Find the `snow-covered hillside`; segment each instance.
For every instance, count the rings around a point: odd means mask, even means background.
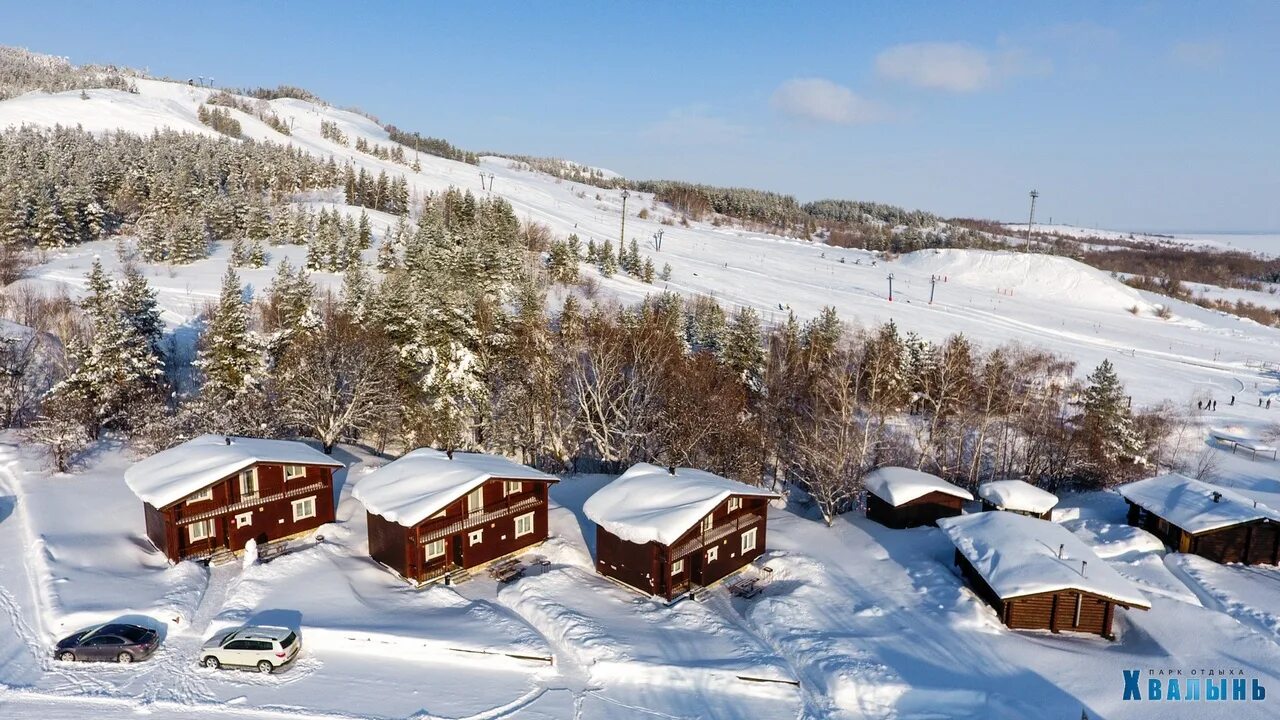
[[[324,529],[324,539],[263,566],[171,567],[145,539],[141,508],[121,478],[130,459],[123,448],[102,442],[76,475],[50,475],[37,448],[10,432],[0,436],[0,549],[0,647],[0,716],[86,718],[144,710],[160,717],[405,718],[918,718],[1137,717],[1121,699],[1123,670],[1162,665],[1241,669],[1280,692],[1280,575],[1275,569],[1220,566],[1165,552],[1156,537],[1126,525],[1124,504],[1114,492],[1068,497],[1057,510],[1065,525],[1151,600],[1151,610],[1124,612],[1117,621],[1119,640],[1008,630],[953,569],[953,548],[936,529],[889,530],[851,512],[826,528],[811,506],[779,503],[770,508],[766,592],[748,601],[720,589],[674,607],[624,591],[593,572],[594,527],[583,510],[587,497],[612,478],[568,475],[552,491],[551,537],[526,577],[508,586],[480,576],[457,587],[410,588],[368,558],[364,512],[351,491],[385,459],[357,447],[337,447],[349,470],[339,477],[338,523]],[[1193,407],[1199,397],[1220,400],[1213,421],[1240,436],[1262,437],[1279,416],[1258,401],[1280,396],[1280,330],[1130,288],[1108,274],[1067,258],[1012,252],[928,250],[895,258],[678,218],[646,193],[633,192],[627,202],[626,235],[641,240],[641,254],[672,268],[671,280],[650,285],[625,276],[595,277],[604,297],[631,303],[659,290],[714,297],[727,307],[753,306],[769,321],[816,316],[827,305],[856,327],[887,322],[934,340],[959,332],[982,344],[1023,343],[1062,353],[1086,372],[1106,359],[1115,364],[1137,406],[1165,401]],[[244,134],[406,178],[413,194],[458,187],[505,197],[520,218],[546,224],[556,235],[617,242],[623,204],[620,192],[573,184],[488,156],[477,166],[422,154],[420,172],[324,138],[321,122],[334,123],[349,139],[389,145],[388,133],[366,116],[306,101],[278,98],[269,107],[293,129],[289,136],[234,108]],[[164,128],[213,135],[196,114],[214,90],[139,78],[137,94],[109,90],[27,95],[0,102],[0,125],[80,125],[89,131],[147,133]],[[278,675],[218,674],[190,662],[201,640],[215,628],[247,621],[293,623],[303,630],[307,653],[294,668]],[[50,659],[49,643],[86,623],[141,616],[159,618],[167,632],[162,653],[135,668],[68,666]],[[218,247],[209,257],[187,266],[143,265],[171,331],[189,337],[204,305],[215,298],[230,248]],[[48,254],[21,284],[79,294],[93,256],[112,263],[116,244],[103,240]],[[1236,456],[1200,436],[1218,460],[1223,481],[1266,502],[1280,496],[1280,464]],[[1169,706],[1160,718],[1275,718],[1275,700],[1264,703]],[[269,285],[273,267],[241,272],[253,292]],[[272,259],[302,264],[305,247],[273,246]],[[360,212],[318,192],[295,202]],[[368,212],[379,236],[396,220],[390,215]],[[341,276],[317,272],[317,283],[336,288]],[[663,230],[661,252],[647,241]]]

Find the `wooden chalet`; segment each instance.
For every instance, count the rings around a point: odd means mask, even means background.
[[[215,435],[203,435],[144,459],[127,469],[123,479],[144,504],[147,537],[174,563],[186,558],[204,558],[221,551],[240,551],[251,539],[260,546],[313,530],[334,520],[333,472],[344,464],[301,442]]]
[[[671,600],[691,590],[711,585],[750,563],[765,551],[768,502],[778,495],[704,471],[688,468],[664,468],[640,462],[590,497],[584,505],[584,512],[596,525],[596,571],[649,595],[656,595]]]
[[[1170,474],[1146,479],[1121,486],[1118,490],[1128,504],[1128,523],[1147,530],[1178,552],[1196,554],[1219,563],[1280,564],[1280,513],[1229,488],[1214,485],[1177,474]]]
[[[964,501],[972,501],[973,497],[969,492],[934,475],[903,467],[883,467],[872,471],[863,479],[867,493],[867,517],[891,528],[906,528],[935,524],[939,518],[961,515]]]
[[[1113,626],[1116,608],[1148,610],[1151,606],[1139,589],[1102,560],[1070,530],[1046,520],[1008,512],[986,512],[938,520],[938,526],[956,547],[955,562],[974,591],[994,608],[1005,625],[1013,629],[1036,629],[1090,633],[1114,640]]]
[[[352,493],[367,509],[370,556],[406,579],[417,584],[443,579],[528,548],[548,538],[547,512],[549,488],[558,478],[499,456],[422,448],[411,452],[360,479]]]
[[[985,483],[979,486],[977,493],[982,502],[983,511],[1007,511],[1047,520],[1051,519],[1052,510],[1058,503],[1057,496],[1020,480],[1004,480]]]

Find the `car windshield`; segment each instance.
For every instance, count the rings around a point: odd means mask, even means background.
[[[281,642],[281,647],[286,650],[293,645],[297,638],[296,634],[294,632],[290,632]]]

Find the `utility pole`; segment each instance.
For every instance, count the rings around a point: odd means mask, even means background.
[[[489,185],[488,189],[491,193],[493,191],[494,181],[494,174],[491,172],[488,177],[489,177]]]
[[[626,203],[630,193],[624,188],[621,193],[622,201],[621,227],[620,230],[620,243],[625,243],[625,229],[626,207]]]
[[[929,304],[932,305],[934,300],[934,293],[937,279],[936,275],[931,275],[931,283]]]
[[[486,190],[485,183],[485,173],[482,171],[480,171],[479,174],[481,182],[482,190]]]
[[[890,272],[887,277],[889,285],[889,290],[888,301],[891,302],[893,301],[893,286],[894,274]]]
[[[1028,224],[1026,234],[1026,239],[1025,243],[1028,249],[1030,248],[1032,227],[1034,220],[1034,216],[1035,204],[1039,194],[1037,190],[1033,189],[1030,192],[1030,211]]]
[[[654,233],[655,244],[655,248],[657,251],[661,251],[662,240],[664,233],[664,229],[660,229]]]

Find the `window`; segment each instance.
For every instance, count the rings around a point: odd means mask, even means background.
[[[483,530],[472,531],[469,535],[469,545],[475,545],[479,544],[483,542]]]
[[[284,465],[284,475],[286,480],[301,478],[306,477],[306,467],[301,465]]]
[[[229,650],[252,650],[251,641],[243,640],[235,640],[223,646],[224,649]]]
[[[712,529],[713,525],[713,517],[709,515],[702,519],[700,523],[700,533],[707,533]]]
[[[204,501],[211,500],[213,496],[212,487],[208,487],[187,497],[185,502],[188,504]]]
[[[677,575],[683,572],[684,568],[684,559],[680,559],[675,561],[671,565],[671,576]]]
[[[316,516],[315,497],[314,496],[303,499],[292,501],[293,519],[295,521],[314,517]]]
[[[469,514],[477,514],[482,512],[484,507],[483,486],[481,486],[468,493],[467,498],[467,509]]]
[[[207,519],[191,523],[188,527],[189,540],[193,543],[211,538],[213,535],[213,525],[212,520]]]
[[[532,534],[534,531],[534,513],[528,513],[515,518],[515,537],[518,538],[524,535]]]
[[[241,528],[252,525],[253,516],[252,512],[246,512],[235,515],[235,523],[237,528]]]
[[[425,559],[428,561],[445,556],[445,539],[439,539],[425,544]]]
[[[728,512],[733,512],[739,510],[742,506],[742,499],[738,497],[732,497],[728,500],[728,504],[727,508]]]
[[[741,552],[746,553],[755,549],[756,549],[758,528],[752,528],[742,533],[741,538]]]
[[[708,563],[715,562],[718,558],[718,547],[711,547],[706,552],[706,562]]]
[[[523,491],[523,482],[519,481],[504,481],[504,497],[510,495],[517,494]]]
[[[241,499],[252,499],[258,497],[258,480],[256,467],[251,469],[242,471],[239,476],[239,486]]]

